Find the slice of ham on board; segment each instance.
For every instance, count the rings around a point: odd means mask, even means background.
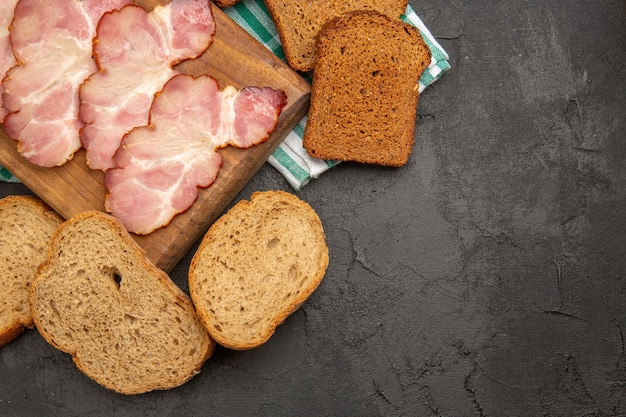
[[[187,210],[198,197],[198,187],[207,188],[215,181],[223,160],[218,150],[229,145],[245,148],[264,142],[275,128],[282,109],[286,104],[286,94],[282,91],[269,88],[248,87],[238,90],[231,86],[221,90],[213,78],[205,75],[197,78],[181,74],[172,78],[156,96],[150,111],[150,124],[133,130],[125,136],[115,156],[117,167],[106,172],[104,182],[108,192],[105,207],[110,213],[119,218],[129,231],[139,234],[147,234],[168,224],[174,216]]]
[[[0,3],[0,82],[8,70],[16,64],[16,62],[10,42],[10,36],[9,27],[13,18],[14,10],[18,0],[2,0]],[[8,113],[3,104],[2,95],[4,89],[0,83],[0,122],[2,122],[4,118]]]
[[[81,141],[86,150],[87,164],[93,169],[107,170],[114,167],[113,157],[124,135],[135,127],[145,125],[155,93],[161,90],[164,84],[178,72],[171,67],[180,61],[200,56],[211,44],[216,29],[209,0],[174,0],[165,6],[156,6],[150,13],[138,6],[128,6],[119,11],[104,15],[97,28],[97,40],[94,46],[94,53],[99,70],[84,83],[80,91],[81,104],[80,117],[86,125],[81,131]]]
[[[4,105],[9,114],[4,119],[3,125],[7,134],[18,142],[18,151],[31,162],[37,165],[48,167],[61,165],[68,161],[81,146],[79,131],[83,124],[78,120],[79,103],[78,89],[86,78],[97,69],[92,56],[92,44],[97,23],[103,12],[127,5],[131,0],[111,0],[107,1],[85,0],[20,0],[16,5],[10,33],[10,42],[17,64],[7,71],[2,83],[4,90]]]

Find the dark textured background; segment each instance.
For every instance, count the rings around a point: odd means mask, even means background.
[[[219,348],[198,376],[180,388],[127,398],[105,390],[77,371],[69,356],[50,347],[33,329],[0,350],[0,416],[404,416],[626,416],[626,28],[623,0],[566,1],[526,0],[425,0],[410,2],[451,56],[452,69],[426,91],[419,102],[414,151],[408,164],[398,170],[343,163],[297,193],[317,210],[327,232],[331,261],[325,280],[311,298],[282,325],[266,345],[251,351],[237,352]],[[236,199],[247,198],[255,190],[291,189],[278,172],[266,164]],[[185,291],[188,255],[171,275]],[[29,192],[20,185],[0,184],[0,195]]]

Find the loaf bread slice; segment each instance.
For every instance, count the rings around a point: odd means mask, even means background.
[[[215,345],[199,321],[189,297],[171,281],[167,274],[153,265],[117,219],[100,211],[90,211],[77,215],[61,225],[53,236],[47,257],[37,271],[31,290],[30,301],[35,325],[45,340],[62,351],[71,354],[76,365],[83,373],[108,389],[124,394],[137,394],[155,390],[169,389],[183,384],[199,372],[203,364],[212,353]]]
[[[45,259],[49,242],[56,228],[62,223],[63,219],[40,199],[33,196],[9,196],[0,200],[0,252],[2,259],[0,263],[0,346],[3,346],[21,334],[25,329],[34,327],[29,302],[29,292],[37,267]]]
[[[372,11],[357,11],[348,13],[333,20],[324,26],[317,39],[318,54],[313,79],[309,114],[303,138],[303,146],[311,156],[321,159],[351,161],[389,166],[401,166],[407,162],[414,142],[415,119],[419,95],[418,84],[422,72],[430,63],[431,53],[418,30],[413,26]]]
[[[266,342],[272,335],[277,327],[307,299],[323,279],[329,260],[324,231],[319,218],[312,208],[294,195],[283,191],[254,192],[250,201],[240,201],[209,228],[193,258],[189,270],[189,290],[198,315],[212,337],[220,344],[228,348],[241,350],[254,348]]]
[[[325,23],[347,12],[358,10],[374,10],[398,20],[405,11],[409,0],[351,0],[347,1],[329,0],[264,0],[271,18],[275,25],[280,38],[287,63],[295,70],[306,72],[314,68],[316,52],[315,39]]]

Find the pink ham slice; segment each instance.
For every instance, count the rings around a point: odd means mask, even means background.
[[[276,126],[278,118],[287,101],[284,91],[268,88],[246,87],[239,91],[230,86],[220,91],[216,81],[209,76],[194,77],[187,75],[177,75],[167,82],[161,93],[157,94],[150,111],[150,125],[136,128],[125,136],[115,156],[117,167],[106,172],[104,182],[108,194],[105,204],[105,209],[121,220],[129,231],[139,234],[147,234],[161,227],[168,225],[174,216],[187,210],[198,197],[198,188],[207,188],[215,181],[222,164],[222,158],[218,150],[229,145],[246,148],[265,141]]]
[[[0,80],[4,77],[8,70],[16,64],[16,62],[10,42],[10,36],[9,27],[13,18],[14,10],[18,0],[2,0],[0,3]],[[0,83],[0,122],[2,122],[4,118],[8,113],[3,104],[2,95],[4,89]]]
[[[104,11],[125,6],[131,0],[20,0],[14,10],[14,18],[11,25],[10,40],[17,64],[8,70],[3,80],[4,96],[4,105],[8,113],[3,122],[6,133],[18,142],[18,151],[33,164],[49,167],[61,165],[69,160],[81,145],[79,134],[82,124],[78,118],[79,104],[78,90],[83,81],[98,68],[92,57],[92,43],[97,22]]]
[[[135,127],[146,125],[154,94],[162,89],[164,84],[177,73],[171,67],[180,61],[200,56],[211,44],[216,29],[209,0],[174,0],[166,6],[156,6],[150,13],[138,6],[129,6],[103,16],[97,28],[97,40],[94,46],[94,53],[100,70],[91,76],[82,86],[80,92],[81,103],[80,117],[86,125],[81,132],[81,141],[86,150],[87,163],[91,168],[105,171],[114,167],[113,155],[119,146],[123,136]]]

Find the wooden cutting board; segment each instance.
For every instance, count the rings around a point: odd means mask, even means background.
[[[285,91],[289,100],[281,114],[276,128],[269,140],[264,143],[245,150],[230,147],[222,150],[224,163],[216,181],[210,188],[200,190],[198,199],[188,211],[175,217],[170,225],[145,236],[133,235],[150,259],[158,266],[168,272],[173,268],[218,217],[249,180],[254,175],[280,143],[308,111],[311,86],[298,74],[291,69],[235,23],[217,7],[213,4],[213,11],[216,22],[216,33],[213,43],[203,55],[195,60],[183,62],[176,67],[182,72],[194,75],[209,74],[217,79],[221,87],[232,85],[238,88],[251,85],[262,87],[267,86]],[[2,128],[0,132],[0,162],[29,188],[65,218],[87,210],[104,210],[105,190],[102,183],[103,173],[86,167],[84,151],[80,150],[71,161],[60,167],[44,168],[31,164],[17,152],[15,141],[8,137]],[[165,0],[138,0],[134,2],[149,10],[158,4],[167,4]]]

